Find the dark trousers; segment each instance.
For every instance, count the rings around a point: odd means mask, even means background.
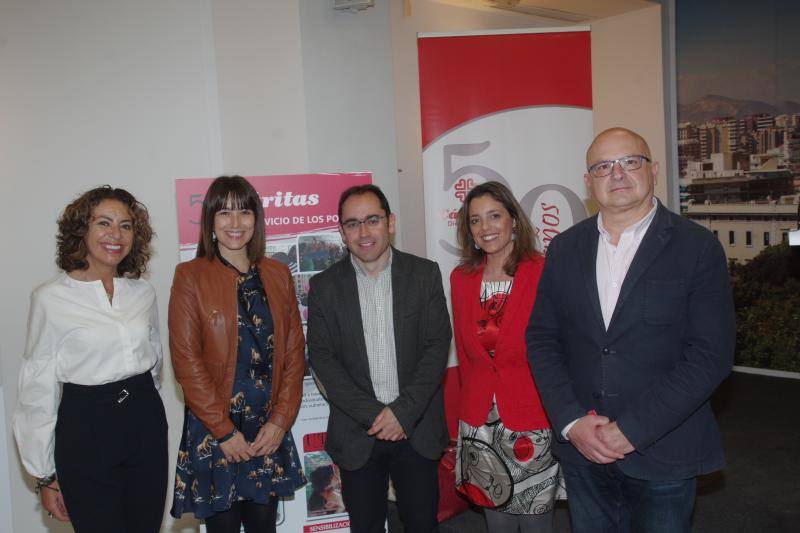
[[[370,457],[365,465],[356,471],[341,470],[343,500],[350,516],[351,533],[371,533],[384,532],[387,515],[387,499],[388,483],[390,476],[395,490],[399,514],[405,531],[417,533],[434,533],[438,531],[437,511],[439,498],[437,461],[425,458],[414,451],[407,440],[395,442],[376,440]]]
[[[118,382],[95,386],[64,384],[55,433],[55,460],[58,479],[69,516],[76,533],[106,533],[110,531],[126,533],[158,533],[162,521],[168,483],[167,423],[163,404],[149,372]]]
[[[565,478],[572,529],[574,533],[592,532],[613,533],[688,533],[696,495],[696,478],[681,480],[661,481],[636,479],[625,475],[616,464],[602,465],[578,465],[561,462]]]
[[[232,504],[230,509],[215,514],[205,520],[207,533],[239,533],[243,525],[246,533],[276,533],[278,498],[274,497],[266,504],[261,504],[251,501],[237,501]]]

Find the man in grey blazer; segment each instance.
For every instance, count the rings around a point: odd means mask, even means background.
[[[585,184],[599,208],[599,214],[576,225],[552,240],[526,335],[531,369],[558,439],[553,448],[564,470],[573,530],[577,532],[688,532],[695,498],[696,476],[723,468],[724,459],[719,432],[708,399],[732,368],[735,334],[734,313],[725,256],[716,236],[704,228],[667,210],[653,195],[658,168],[643,137],[631,131],[616,127],[598,135],[588,150]]]
[[[395,489],[400,517],[406,530],[421,533],[437,531],[438,478],[437,462],[448,440],[444,414],[441,384],[447,361],[451,330],[438,264],[399,251],[389,246],[396,222],[383,192],[373,185],[351,187],[342,194],[339,204],[340,234],[351,254],[310,280],[307,340],[310,363],[321,389],[331,406],[325,449],[341,469],[343,497],[354,533],[383,531],[387,513],[387,489],[390,476]]]

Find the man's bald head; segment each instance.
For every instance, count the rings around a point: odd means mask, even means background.
[[[620,127],[614,127],[606,130],[597,135],[589,147],[586,154],[586,160],[587,168],[596,162],[603,159],[597,155],[609,143],[614,143],[623,140],[633,141],[638,147],[638,154],[645,155],[648,159],[652,160],[651,152],[648,144],[642,136],[631,130]]]

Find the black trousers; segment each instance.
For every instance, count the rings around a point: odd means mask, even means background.
[[[438,461],[425,458],[413,450],[408,440],[392,442],[376,440],[370,458],[362,468],[352,471],[341,470],[343,500],[350,516],[351,533],[373,533],[384,532],[387,515],[387,497],[388,483],[390,476],[395,489],[399,514],[405,531],[417,533],[434,533],[438,531],[437,511],[439,498],[438,481]]]
[[[55,458],[58,480],[72,525],[77,533],[106,533],[110,531],[125,533],[157,533],[160,528],[164,511],[168,481],[167,423],[163,404],[149,372],[117,382],[93,387],[64,383],[55,432]]]

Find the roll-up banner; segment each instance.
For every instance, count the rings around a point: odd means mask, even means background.
[[[420,34],[418,38],[427,250],[427,257],[440,263],[449,296],[449,272],[457,265],[459,254],[456,237],[456,218],[465,196],[473,186],[485,181],[498,181],[508,186],[520,202],[537,232],[537,247],[544,252],[553,237],[587,216],[584,200],[585,152],[593,137],[590,33],[588,27],[469,32],[452,34]],[[454,366],[457,362],[452,353],[445,384],[448,425],[454,437],[457,429],[458,378]]]
[[[305,333],[309,279],[343,257],[346,251],[338,231],[338,201],[342,192],[351,186],[372,183],[371,173],[357,173],[281,175],[246,177],[262,199],[267,233],[266,251],[268,256],[285,264],[293,272],[298,303]],[[329,408],[307,370],[303,386],[303,395],[299,413],[291,430],[309,483],[296,492],[294,499],[281,500],[278,509],[278,531],[289,533],[333,532],[340,533],[349,531],[349,521],[341,496],[341,484],[338,468],[324,450]],[[199,225],[202,202],[213,178],[176,179],[180,260],[185,261],[194,258],[200,229]]]

